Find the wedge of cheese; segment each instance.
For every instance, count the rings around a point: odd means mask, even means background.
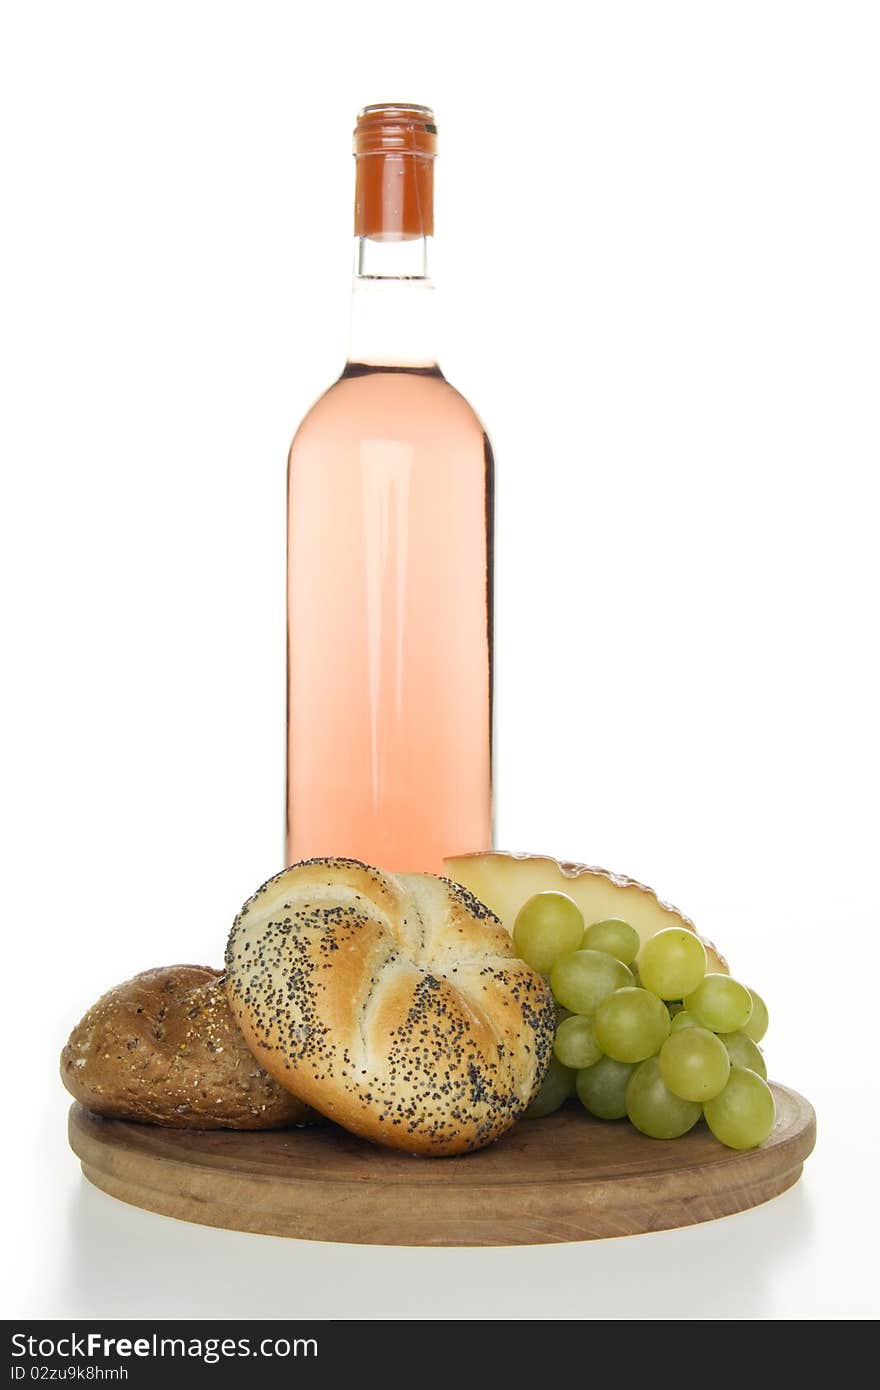
[[[628,877],[587,865],[559,861],[545,856],[491,851],[445,859],[445,875],[467,888],[499,917],[507,929],[512,932],[516,915],[527,899],[537,892],[552,890],[566,893],[576,902],[584,917],[585,925],[610,918],[626,920],[639,932],[642,942],[665,928],[677,926],[696,932],[695,924],[677,909],[661,901],[653,890]],[[710,942],[702,938],[706,949],[709,972],[729,973],[727,962]]]

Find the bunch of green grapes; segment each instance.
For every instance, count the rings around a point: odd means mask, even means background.
[[[513,941],[521,959],[548,977],[559,1011],[553,1059],[542,1086],[525,1117],[542,1119],[575,1093],[589,1113],[606,1121],[627,1117],[640,1132],[660,1140],[680,1137],[704,1117],[715,1137],[733,1149],[748,1149],[765,1141],[772,1129],[776,1113],[760,1042],[768,1027],[768,1011],[760,995],[727,975],[708,973],[704,945],[694,932],[671,926],[642,943],[633,926],[616,918],[586,925],[574,900],[559,892],[542,892],[529,899],[516,918]]]

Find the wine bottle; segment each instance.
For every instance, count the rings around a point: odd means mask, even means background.
[[[487,435],[469,403],[448,383],[437,364],[429,257],[433,234],[434,116],[425,106],[390,104],[364,108],[356,124],[355,264],[349,358],[339,379],[310,410],[293,439],[288,469],[288,580],[287,863],[323,854],[355,857],[391,870],[441,872],[443,856],[491,846],[492,602],[493,457]]]

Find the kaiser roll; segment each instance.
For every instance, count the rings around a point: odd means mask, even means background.
[[[486,1146],[515,1123],[540,1085],[551,1054],[556,1012],[547,982],[514,955],[511,938],[495,916],[462,887],[442,878],[418,874],[391,875],[351,859],[316,859],[293,866],[269,881],[246,903],[233,926],[225,955],[230,1006],[248,1043],[270,1075],[310,1105],[363,1138],[415,1153],[446,1156]]]

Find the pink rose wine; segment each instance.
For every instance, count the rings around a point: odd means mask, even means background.
[[[427,259],[433,231],[433,166],[437,135],[431,111],[414,105],[386,105],[362,111],[355,132],[356,171],[355,262],[350,355],[341,377],[307,414],[290,447],[288,490],[288,705],[286,862],[322,855],[348,855],[392,870],[441,872],[443,856],[491,847],[492,569],[493,460],[489,441],[475,412],[446,380],[436,363]]]

